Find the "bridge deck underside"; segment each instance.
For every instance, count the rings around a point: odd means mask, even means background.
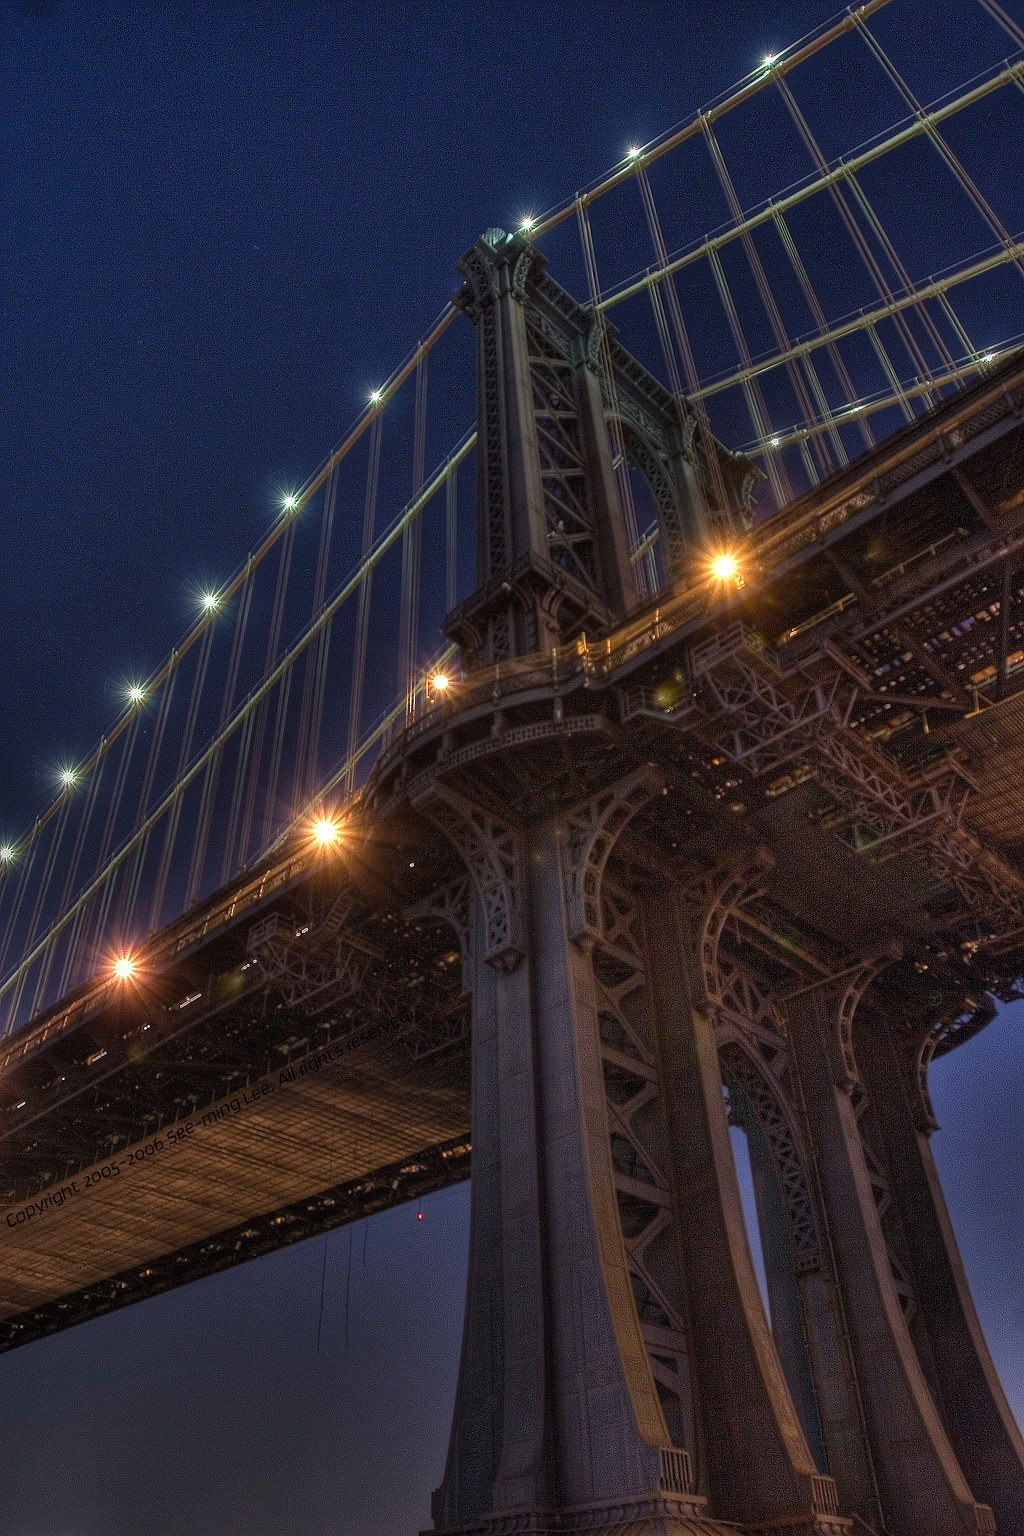
[[[6,1213],[0,1307],[7,1347],[138,1297],[449,1183],[468,1172],[469,1104],[464,1055],[414,1062],[398,1041],[382,1039],[312,1072],[293,1063],[294,1080],[279,1072],[233,1097],[220,1117],[202,1113],[163,1129],[148,1143],[162,1145],[136,1163],[137,1143],[58,1186],[74,1192],[21,1221],[16,1210]],[[98,1169],[116,1165],[121,1171],[103,1176]]]

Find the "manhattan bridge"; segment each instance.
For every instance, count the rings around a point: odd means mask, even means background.
[[[990,314],[1024,314],[1024,184],[984,188],[986,133],[1024,140],[1024,29],[994,0],[962,0],[990,28],[990,67],[922,102],[883,37],[902,0],[869,0],[760,66],[735,88],[551,212],[484,233],[456,263],[461,285],[444,311],[153,674],[132,686],[120,713],[29,828],[0,847],[0,1136],[4,1216],[0,1348],[15,1346],[471,1176],[472,1216],[465,1331],[448,1461],[431,1510],[440,1532],[940,1536],[1024,1533],[1024,1451],[978,1325],[930,1151],[929,1067],[1023,993],[1024,901],[1024,355],[1020,335],[991,335]],[[757,132],[799,148],[807,174],[755,201],[741,195],[743,137]],[[729,1129],[748,1137],[769,1305],[754,1278]],[[881,114],[874,137],[852,144],[820,105],[863,78]],[[710,233],[687,226],[689,186],[719,198]],[[362,527],[358,559],[339,572],[339,540]]]

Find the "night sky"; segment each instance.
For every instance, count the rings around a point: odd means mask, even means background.
[[[197,589],[225,578],[275,515],[283,488],[301,482],[441,308],[458,283],[452,263],[484,229],[550,207],[826,18],[823,0],[639,0],[633,4],[374,4],[7,0],[0,13],[4,244],[0,248],[3,378],[0,646],[0,833],[18,832],[51,796],[55,763],[81,754],[111,719],[124,678],[154,667],[190,621]],[[1,1357],[2,1536],[170,1536],[195,1524],[220,1536],[392,1536],[428,1525],[429,1493],[442,1474],[461,1328],[469,1196],[464,1186],[370,1223],[329,1237],[319,1350],[323,1238]],[[937,1156],[984,1328],[1018,1417],[1024,1416],[1022,1004],[933,1070]],[[947,53],[994,24],[967,0],[896,0],[893,10],[920,26],[921,74],[959,84],[965,73]],[[762,143],[756,149],[779,188],[793,178]],[[1020,332],[1020,315],[1005,314],[995,333]]]

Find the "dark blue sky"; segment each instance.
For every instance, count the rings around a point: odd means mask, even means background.
[[[638,0],[632,5],[491,3],[435,5],[80,0],[10,0],[0,11],[0,115],[6,238],[0,251],[4,417],[1,429],[0,831],[19,829],[51,793],[54,761],[81,753],[109,720],[120,681],[155,664],[187,624],[196,588],[230,572],[273,517],[282,488],[300,482],[441,307],[458,282],[451,264],[483,229],[555,203],[824,19],[822,0]],[[322,1242],[315,1242],[0,1358],[0,1433],[6,1452],[0,1536],[160,1536],[199,1521],[222,1536],[385,1536],[426,1526],[429,1490],[441,1476],[461,1326],[468,1202],[465,1188],[380,1220],[355,1238],[349,1339],[344,1347],[348,1233],[329,1239],[325,1327],[316,1353]],[[1021,1020],[1012,1010],[934,1072],[938,1153],[985,1327],[1019,1414],[1024,1411],[1021,1152]],[[968,73],[950,58],[984,36],[989,59],[1011,50],[970,0],[894,0],[908,27],[920,25],[918,87],[924,100]],[[750,145],[746,172],[769,192],[796,174],[765,141]],[[1010,149],[989,145],[990,165]]]

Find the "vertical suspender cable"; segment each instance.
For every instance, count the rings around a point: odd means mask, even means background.
[[[819,330],[823,335],[829,328],[827,318],[811,282],[805,266],[783,216],[775,213],[773,222],[789,261]],[[827,344],[826,349],[849,405],[854,406],[858,403],[859,397],[837,343],[833,341]],[[862,414],[858,418],[858,425],[865,447],[874,447],[875,440],[866,416]],[[836,451],[841,464],[848,462],[841,439]]]
[[[58,983],[58,997],[63,997],[70,987],[78,951],[79,940],[89,912],[89,903],[81,907],[73,920],[66,947],[64,961]],[[71,895],[78,864],[73,860],[73,868],[66,883],[67,896]],[[93,788],[97,791],[106,759],[104,755],[97,764],[96,777]],[[62,900],[62,907],[67,899],[66,895]]]
[[[295,777],[293,795],[293,813],[297,814],[309,795],[315,773],[319,708],[318,703],[325,674],[330,637],[329,623],[319,633],[306,652],[302,700],[295,758]],[[331,541],[338,477],[336,468],[330,475],[325,485],[318,560],[315,574],[311,618],[315,620],[323,606]]]
[[[343,781],[343,791],[349,794],[353,790],[356,767],[355,755],[361,726],[372,575],[372,568],[368,568],[360,583],[352,668],[346,753],[346,760],[350,766]],[[361,558],[366,563],[373,543],[382,436],[382,416],[378,413],[373,422],[370,437]]]
[[[457,561],[458,549],[457,534],[457,470],[449,474],[446,484],[446,613],[451,612],[457,604]]]
[[[399,650],[399,687],[405,698],[406,721],[410,720],[413,714],[416,688],[416,662],[422,534],[421,516],[415,516],[403,532]],[[412,496],[414,500],[422,489],[425,470],[426,401],[427,395],[427,357],[425,353],[417,363],[415,395]]]
[[[179,753],[174,782],[180,781],[189,759],[200,706],[214,633],[213,621],[206,624],[200,648]],[[183,794],[178,792],[169,810],[155,883],[151,901],[149,931],[153,931],[160,926],[163,903],[183,802]]]
[[[105,764],[105,757],[102,752],[104,743],[101,739],[100,750],[91,778],[88,792],[84,804],[72,853],[57,909],[57,917],[62,916],[74,887],[82,852],[98,794]],[[55,954],[55,947],[51,945],[42,964],[30,1013],[35,1014],[41,1005]],[[65,942],[65,961],[59,981],[58,995],[63,995],[68,960],[73,948],[77,930],[73,927]]]
[[[317,638],[318,662],[315,675],[310,713],[306,768],[307,795],[311,794],[319,777],[320,736],[328,671],[328,665],[333,622],[329,620]],[[318,615],[324,602],[339,476],[335,470],[325,492],[330,502],[329,516],[326,520],[324,541],[325,553],[322,575],[319,579],[315,610]]]
[[[863,17],[854,11],[854,17],[861,35],[875,58],[911,109],[917,121],[923,124],[928,138],[945,164],[1010,257],[1019,274],[1024,275],[1024,257],[1017,253],[1013,239],[971,176],[946,142],[936,125],[930,121],[922,106],[872,33]],[[968,352],[974,351],[969,338],[949,306],[947,296],[941,297],[960,340]]]
[[[197,897],[201,885],[223,757],[223,751],[217,751],[206,768],[185,895],[185,908],[190,907]],[[251,602],[253,564],[251,556],[241,588],[229,660],[217,725],[217,735],[222,731],[231,713],[234,699]]]
[[[139,730],[140,716],[136,711],[132,719],[119,761],[95,866],[93,879],[100,877],[108,859],[115,836],[122,801],[130,769]],[[83,958],[82,945],[94,951],[100,941],[114,887],[117,882],[119,871],[114,871],[103,883],[81,915],[81,921],[78,925],[75,950],[69,953],[67,965],[69,983],[75,982],[78,965]]]
[[[879,294],[886,303],[894,303],[894,296],[874,255],[840,187],[834,182],[829,185],[829,194]],[[776,81],[777,87],[798,130],[820,174],[827,175],[829,169],[821,150],[784,76],[779,75]],[[933,375],[904,316],[898,311],[893,319],[904,346],[922,381],[930,382]],[[897,378],[872,325],[870,332],[872,343],[891,381],[895,379],[895,389],[902,396],[901,403],[910,421],[915,418]],[[907,292],[915,292],[911,284]],[[917,310],[923,311],[923,304]]]
[[[258,708],[247,714],[242,727],[238,747],[229,816],[223,849],[220,878],[221,885],[226,884],[233,875],[236,852],[236,846],[243,809],[245,783],[252,743],[254,729],[259,712]]]
[[[700,380],[692,347],[682,313],[674,276],[666,272],[668,255],[658,213],[646,168],[642,164],[637,166],[637,180],[653,245],[659,265],[664,275],[661,282],[683,370],[683,382],[689,394],[699,391]],[[704,467],[715,499],[724,514],[728,514],[729,503],[716,444],[704,404],[690,401],[690,408],[695,414]],[[678,391],[679,375],[671,345],[667,337],[662,341],[673,390]]]
[[[600,285],[592,233],[587,207],[579,195],[575,204],[577,223],[594,321],[598,328],[600,358],[610,414],[610,433],[614,449],[615,471],[630,555],[635,551],[639,542],[638,526],[615,382],[607,323],[600,307]],[[645,570],[635,567],[638,584],[650,590],[656,585],[652,559]]]
[[[1024,49],[1024,31],[995,0],[978,0],[981,5],[1020,48]]]
[[[238,837],[238,869],[244,868],[247,860],[256,801],[259,787],[259,772],[269,706],[269,702],[264,699],[257,708],[255,725],[251,737],[253,743],[244,810]],[[290,572],[296,525],[293,517],[282,542],[264,668],[264,677],[270,672],[277,658]],[[248,742],[244,737],[239,750],[239,767],[243,780],[247,770]],[[225,849],[226,860],[231,850]]]
[[[172,652],[172,666],[161,697],[142,785],[140,789],[132,833],[137,832],[146,815],[161,752],[173,695],[177,672]],[[122,887],[120,926],[126,929],[130,926],[149,843],[148,834],[140,842],[133,854]]]
[[[752,235],[748,230],[739,237],[777,344],[784,352],[788,352],[792,344]],[[735,225],[742,226],[744,218],[743,211],[717,138],[710,123],[704,122],[704,137],[720,184],[727,201]],[[813,364],[808,356],[803,361],[807,381],[797,362],[787,362],[786,369],[805,425],[809,430],[817,424],[817,415],[808,390],[808,383],[817,382]],[[826,443],[816,434],[812,441],[819,460],[817,468],[826,476],[835,466]],[[819,478],[805,439],[800,447],[805,471],[812,486]],[[831,415],[819,386],[816,392],[819,404],[825,403],[826,425],[831,421]],[[832,436],[841,450],[838,431],[832,422]]]
[[[4,976],[4,967],[9,950],[16,931],[18,920],[30,879],[39,842],[38,835],[39,818],[37,818],[31,837],[22,843],[23,850],[27,842],[27,854],[22,865],[17,884],[14,898],[0,946],[0,977]]]
[[[721,261],[717,252],[712,250],[707,257],[741,363],[745,369],[752,369],[752,359]],[[772,435],[770,418],[759,380],[755,377],[745,379],[741,386],[755,435],[759,441],[769,441]],[[777,456],[769,456],[766,461],[768,475],[778,508],[791,499],[792,491],[785,465]]]
[[[278,812],[277,791],[290,698],[291,686],[294,674],[294,665],[290,665],[284,673],[279,684],[276,715],[268,777],[264,801],[264,810],[260,846],[265,847],[270,841]]]
[[[23,956],[30,952],[38,929],[64,832],[67,824],[73,791],[67,789],[52,831],[50,844],[37,892],[22,952]],[[6,1034],[15,1024],[30,967],[25,967],[23,959],[21,972],[13,991],[2,1033]]]

